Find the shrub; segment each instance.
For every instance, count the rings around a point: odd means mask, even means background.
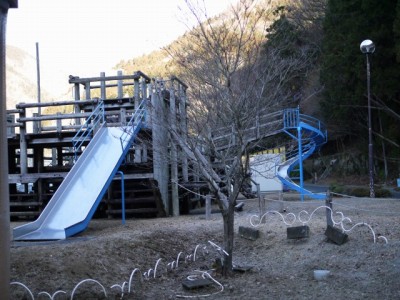
[[[346,186],[335,184],[331,184],[330,187],[330,191],[335,193],[342,194],[350,196],[359,197],[369,197],[370,193],[369,187],[359,187],[361,186],[355,187]],[[375,197],[378,198],[387,198],[392,196],[390,190],[381,188],[375,188]]]
[[[369,188],[359,187],[355,187],[353,188],[348,188],[348,195],[358,197],[368,197],[370,195],[370,191]]]
[[[375,190],[375,197],[380,198],[387,198],[392,197],[392,193],[387,189],[379,188]]]
[[[333,192],[337,193],[342,194],[346,191],[345,190],[344,186],[336,184],[331,184],[330,187],[330,191]]]

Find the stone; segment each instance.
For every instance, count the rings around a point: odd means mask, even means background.
[[[309,237],[309,233],[310,231],[308,226],[304,225],[305,226],[289,227],[287,229],[287,239],[296,239],[307,238]]]
[[[185,289],[190,290],[205,287],[210,285],[213,283],[208,279],[201,278],[199,279],[193,279],[195,280],[185,279],[182,283],[182,284]]]
[[[254,267],[252,266],[244,266],[234,265],[233,267],[233,271],[236,272],[244,273],[245,272],[249,271]]]
[[[336,228],[329,225],[328,225],[326,230],[325,233],[328,239],[338,245],[341,245],[348,241],[348,235],[342,232]]]
[[[239,226],[239,235],[243,238],[245,238],[251,240],[257,240],[259,237],[259,230],[253,228],[241,226]]]

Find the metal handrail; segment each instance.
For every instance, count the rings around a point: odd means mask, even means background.
[[[104,116],[105,112],[103,100],[100,100],[97,106],[86,120],[72,139],[74,154],[75,162],[77,158],[77,154],[79,150],[82,146],[84,142],[88,140],[96,127],[99,123],[102,124],[106,121]]]
[[[284,121],[284,129],[298,127],[300,121],[300,117],[299,110],[298,108],[294,109],[285,109],[284,112],[283,123]]]
[[[326,130],[325,125],[319,120],[315,118],[308,115],[302,114],[299,113],[299,109],[297,108],[293,108],[291,109],[285,109],[284,112],[284,127],[285,129],[290,128],[294,128],[299,126],[300,122],[303,122],[317,129],[324,134]]]
[[[250,142],[258,139],[264,137],[275,134],[279,131],[281,127],[282,111],[277,111],[256,117],[253,121],[248,123],[246,127],[242,128],[241,133],[246,137],[245,142]],[[233,126],[227,126],[212,130],[211,136],[212,134],[212,141],[218,151],[227,148],[235,144],[235,138],[237,134]]]
[[[327,136],[325,127],[322,122],[315,118],[308,115],[300,114],[299,112],[299,108],[293,108],[291,109],[285,109],[283,118],[284,126],[284,131],[288,133],[290,136],[294,136],[289,132],[285,129],[292,129],[297,128],[300,126],[304,126],[304,124],[315,128],[319,132],[315,132],[308,136],[303,136],[303,139],[301,147],[302,149],[302,153],[306,153],[316,142],[315,136],[320,136],[324,138],[325,143]],[[298,147],[295,147],[295,151],[292,151],[288,158],[288,154],[286,155],[288,160],[293,157],[299,151]],[[321,144],[316,144],[317,147]]]
[[[126,126],[128,130],[124,130],[120,137],[121,147],[124,148],[123,143],[128,139],[129,139],[139,131],[145,119],[146,115],[146,100],[143,100],[133,114]]]

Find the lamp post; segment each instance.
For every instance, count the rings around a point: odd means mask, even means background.
[[[370,71],[369,54],[373,54],[375,50],[375,46],[372,41],[367,39],[363,41],[360,45],[360,49],[362,53],[366,55],[367,67],[367,87],[368,109],[368,123],[369,145],[369,179],[370,195],[370,199],[375,197],[374,185],[373,162],[373,152],[372,131],[371,108],[370,82]]]

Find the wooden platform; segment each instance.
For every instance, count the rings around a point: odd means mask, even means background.
[[[74,160],[82,153],[96,131],[96,124],[90,121],[93,113],[100,103],[104,104],[103,116],[106,126],[118,127],[125,126],[141,102],[147,99],[149,104],[151,99],[149,93],[152,79],[139,71],[126,76],[119,72],[116,76],[106,76],[102,72],[99,77],[83,78],[71,75],[68,82],[74,86],[75,100],[34,103],[20,103],[13,109],[7,111],[7,127],[9,162],[10,211],[12,218],[36,218],[45,207],[74,164]],[[168,196],[168,181],[161,182],[153,168],[169,168],[168,162],[161,164],[153,155],[152,145],[153,133],[151,118],[152,111],[149,110],[145,124],[128,153],[123,164],[120,168],[124,175],[126,214],[130,216],[166,216],[165,203],[169,203]],[[121,214],[121,187],[120,176],[115,176],[106,194],[98,207],[95,216],[112,218]],[[73,148],[73,138],[79,130],[91,132],[78,150]],[[131,91],[128,97],[125,89],[130,87]],[[164,193],[160,195],[160,184]],[[93,97],[94,92],[101,97]],[[81,126],[88,120],[86,127]],[[92,174],[95,181],[96,174]]]

